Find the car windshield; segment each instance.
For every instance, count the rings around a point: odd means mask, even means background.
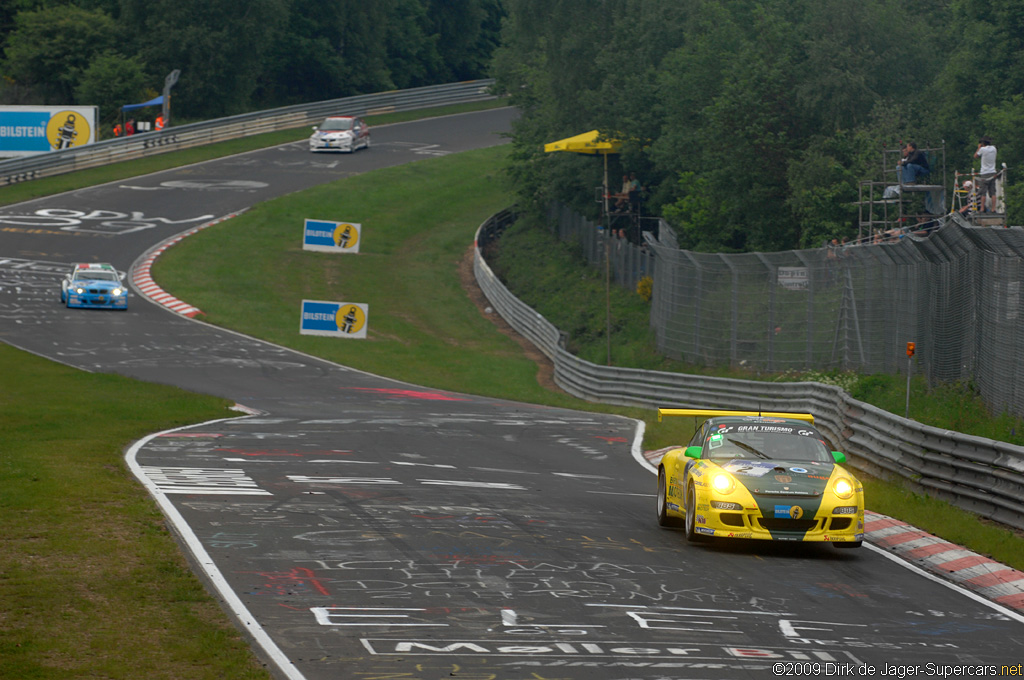
[[[739,458],[754,460],[759,459],[816,462],[834,462],[830,452],[816,431],[805,428],[777,428],[783,431],[767,431],[760,429],[737,431],[741,428],[731,427],[720,430],[712,430],[705,443],[704,457],[714,460],[729,460]]]
[[[346,131],[352,129],[352,119],[344,118],[339,118],[335,119],[326,119],[319,129],[322,131]]]
[[[81,270],[76,272],[74,279],[79,281],[84,280],[95,281],[99,280],[104,281],[110,281],[117,282],[119,279],[117,275],[112,272],[101,270],[91,270],[83,271]]]

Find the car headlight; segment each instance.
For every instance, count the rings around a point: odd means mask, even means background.
[[[716,491],[723,494],[728,494],[736,487],[732,476],[726,473],[718,473],[711,478],[711,487]]]
[[[75,291],[77,294],[83,294],[85,291],[85,289],[81,287],[77,287],[76,286]]]
[[[833,484],[833,491],[839,498],[846,499],[851,497],[854,492],[854,488],[852,482],[848,479],[840,477]]]
[[[124,291],[120,288],[113,288],[111,292],[113,296],[120,296]]]

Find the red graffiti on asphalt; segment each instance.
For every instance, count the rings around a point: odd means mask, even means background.
[[[428,392],[412,390],[388,388],[341,388],[346,389],[378,393],[390,395],[399,398],[408,398],[426,400],[459,401],[470,401],[466,399],[434,392]]]

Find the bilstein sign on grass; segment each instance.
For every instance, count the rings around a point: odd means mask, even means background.
[[[304,224],[303,249],[313,251],[343,253],[358,253],[361,238],[361,224],[356,223],[316,220],[306,218]]]
[[[368,305],[363,303],[334,302],[310,300],[302,300],[300,334],[362,339],[367,336]]]

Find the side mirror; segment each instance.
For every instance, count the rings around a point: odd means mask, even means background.
[[[311,129],[315,131],[319,130],[318,129],[318,126],[314,125]]]
[[[696,459],[700,459],[702,451],[702,446],[690,446],[686,448],[684,453],[685,457]]]
[[[837,451],[831,451],[832,455],[836,463],[840,464],[844,464],[848,461],[844,453]]]

